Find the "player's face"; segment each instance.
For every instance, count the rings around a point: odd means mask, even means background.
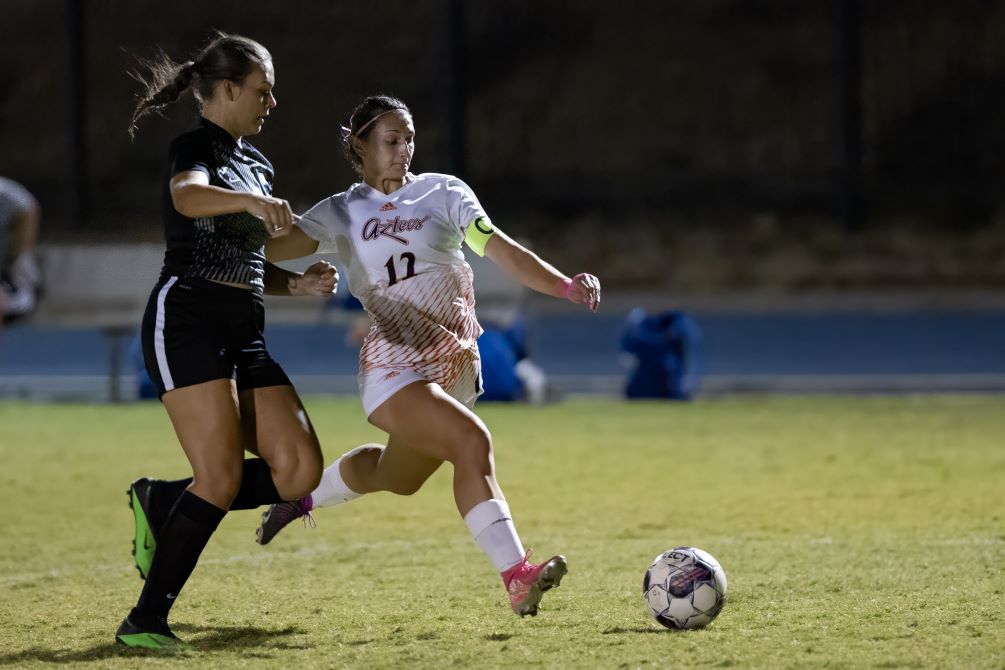
[[[260,65],[255,65],[240,85],[233,88],[234,119],[241,136],[257,135],[262,129],[266,118],[277,105],[273,92],[275,81],[274,69],[271,61],[266,61]]]
[[[396,111],[385,115],[378,119],[373,130],[367,137],[363,143],[364,150],[362,154],[364,173],[374,179],[398,181],[402,180],[409,169],[415,148],[415,132],[411,115],[401,111]]]

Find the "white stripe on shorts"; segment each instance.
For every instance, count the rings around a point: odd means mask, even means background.
[[[161,376],[165,391],[173,390],[174,386],[172,377],[169,368],[165,350],[164,339],[165,313],[164,304],[167,293],[176,281],[178,277],[171,277],[165,284],[158,294],[154,338],[154,347],[159,371]]]

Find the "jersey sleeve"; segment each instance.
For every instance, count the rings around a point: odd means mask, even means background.
[[[494,228],[488,216],[470,187],[463,181],[453,176],[447,179],[448,209],[451,221],[460,231],[464,236],[465,243],[476,253],[480,256],[484,256],[485,245],[494,233]]]
[[[467,228],[465,234],[465,242],[469,248],[479,256],[484,258],[486,245],[491,237],[495,234],[495,228],[488,217],[478,217]]]
[[[187,171],[199,171],[211,176],[211,165],[213,164],[212,147],[210,142],[201,140],[199,135],[180,137],[172,143],[170,160],[171,168],[171,177]]]
[[[328,198],[315,205],[299,218],[296,224],[307,235],[318,242],[318,247],[315,253],[322,254],[337,254],[336,235],[338,224],[336,209],[333,205],[334,198]]]

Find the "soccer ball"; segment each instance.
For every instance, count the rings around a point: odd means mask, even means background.
[[[703,628],[718,615],[726,602],[727,582],[725,573],[715,558],[703,550],[690,547],[678,547],[663,553],[656,557],[645,573],[643,584],[643,595],[647,610],[660,624],[676,630]]]

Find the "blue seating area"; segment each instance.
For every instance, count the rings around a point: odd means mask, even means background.
[[[704,393],[755,391],[826,392],[1005,390],[1005,312],[861,313],[834,312],[802,314],[692,313],[702,332]],[[0,341],[0,395],[34,398],[75,397],[102,399],[109,395],[109,373],[118,365],[121,398],[135,397],[135,352],[129,352],[130,338],[99,329],[40,327],[29,323],[5,330]],[[528,314],[527,351],[549,376],[550,383],[561,393],[621,394],[632,360],[617,347],[627,323],[627,313],[592,314]],[[273,324],[266,329],[270,348],[303,392],[355,393],[356,349],[345,341],[345,326],[337,324]]]

